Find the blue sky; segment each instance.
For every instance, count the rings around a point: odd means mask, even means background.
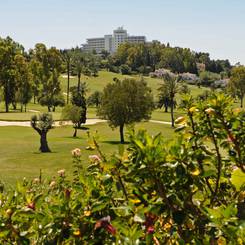
[[[32,47],[38,42],[42,42],[49,46],[55,46],[59,48],[67,48],[81,44],[89,37],[95,37],[110,33],[119,26],[124,26],[130,34],[139,34],[146,35],[148,40],[156,39],[165,43],[168,42],[174,46],[188,47],[196,51],[210,52],[212,58],[216,58],[223,59],[228,58],[233,64],[237,62],[245,63],[245,0],[119,0],[10,0],[4,0],[0,2],[0,36],[5,37],[8,35],[24,45],[27,49]]]

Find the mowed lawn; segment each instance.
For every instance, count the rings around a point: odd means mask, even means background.
[[[41,153],[38,151],[39,147],[39,136],[31,127],[10,127],[0,127],[0,134],[1,138],[0,143],[0,180],[8,186],[13,186],[16,181],[20,180],[24,177],[31,179],[39,176],[40,168],[45,178],[52,178],[52,176],[56,176],[59,169],[65,169],[68,175],[72,175],[72,161],[71,150],[78,147],[82,150],[82,161],[85,166],[88,164],[88,156],[97,152],[93,151],[89,151],[85,149],[90,143],[86,130],[80,130],[78,134],[79,138],[72,138],[73,128],[70,126],[53,128],[48,134],[49,145],[53,153]],[[107,154],[118,153],[119,144],[119,136],[118,129],[113,130],[105,123],[101,123],[87,127],[89,128],[90,135],[96,135],[99,144],[102,150]],[[166,140],[172,138],[174,134],[173,129],[168,125],[156,123],[144,122],[136,125],[135,129],[143,128],[148,130],[149,134],[156,134],[160,132],[166,137]]]
[[[113,78],[123,79],[129,77],[137,79],[141,79],[141,76],[133,76],[123,75],[111,72],[104,71],[100,71],[97,77],[92,77],[82,76],[81,80],[86,82],[87,86],[87,97],[95,91],[103,91],[104,88],[108,83],[113,82]],[[2,101],[0,104],[0,120],[15,121],[25,121],[30,120],[31,116],[40,112],[47,112],[47,107],[44,107],[38,104],[34,104],[32,100],[27,106],[27,112],[13,111],[10,105],[10,112],[5,114],[4,109],[4,104]],[[162,81],[159,79],[147,77],[144,77],[145,80],[151,88],[154,96],[154,100],[157,101],[158,97],[158,88]],[[155,110],[152,115],[152,120],[170,121],[170,115],[162,110]],[[191,89],[191,94],[195,97],[200,94],[204,92],[208,88],[199,88],[196,86],[189,85],[190,91]],[[90,107],[87,111],[87,118],[97,118],[96,112],[96,108]],[[65,97],[67,87],[67,79],[61,76],[60,79],[61,83],[61,87]],[[61,120],[61,114],[62,108],[57,107],[55,112],[52,113],[54,120]],[[77,78],[73,77],[70,81],[70,86],[77,86]],[[175,112],[175,118],[183,114],[183,111],[177,109]],[[177,95],[177,100],[180,100],[181,96]]]
[[[87,95],[89,95],[95,91],[103,91],[104,88],[108,83],[113,82],[114,77],[115,78],[121,79],[128,78],[133,78],[137,80],[144,79],[152,90],[155,99],[157,99],[158,93],[158,89],[162,81],[161,79],[148,77],[149,76],[133,75],[122,75],[122,74],[105,71],[99,71],[97,77],[90,77],[82,75],[81,80],[81,81],[86,82],[87,88]],[[203,93],[205,90],[209,90],[210,89],[204,88],[199,88],[196,86],[192,85],[188,85],[190,89],[193,96],[196,96]],[[61,87],[63,92],[66,93],[67,89],[67,78],[66,78],[62,76],[60,79],[61,83]],[[77,86],[77,79],[76,77],[72,77],[71,79],[70,77],[70,86]]]

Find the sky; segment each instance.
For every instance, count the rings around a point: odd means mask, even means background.
[[[196,51],[209,52],[212,59],[229,59],[233,65],[238,62],[245,64],[245,0],[6,0],[0,0],[0,37],[10,36],[16,41],[20,42],[26,49],[33,48],[36,43],[44,43],[48,46],[55,46],[58,48],[68,48],[80,45],[86,41],[86,38],[104,36],[104,34],[111,34],[113,30],[122,25],[131,35],[145,35],[148,41],[154,40],[158,40],[164,43],[169,42],[171,46],[186,47]]]

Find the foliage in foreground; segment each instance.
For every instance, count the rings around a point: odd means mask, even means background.
[[[0,244],[161,244],[244,244],[245,236],[245,130],[244,121],[245,113],[237,109],[231,109],[231,99],[220,95],[216,95],[199,105],[189,97],[183,101],[186,108],[188,117],[182,117],[177,120],[179,134],[176,140],[167,143],[160,134],[154,137],[149,136],[144,130],[131,134],[129,147],[127,151],[121,150],[119,154],[108,158],[102,154],[95,141],[92,148],[97,146],[98,154],[90,156],[90,163],[85,170],[80,160],[81,152],[78,148],[73,151],[74,177],[72,181],[67,179],[64,169],[58,172],[58,177],[46,182],[41,177],[30,182],[25,181],[17,186],[13,192],[0,194]]]

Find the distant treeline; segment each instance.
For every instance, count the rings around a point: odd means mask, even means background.
[[[97,76],[99,70],[104,69],[114,72],[125,74],[142,74],[146,75],[158,69],[167,69],[174,73],[187,73],[198,74],[200,78],[205,82],[201,83],[208,86],[220,78],[226,78],[230,76],[232,66],[228,60],[212,60],[208,53],[194,52],[187,48],[171,47],[156,41],[151,43],[141,44],[131,44],[127,43],[120,45],[116,53],[112,54],[104,51],[100,54],[95,54],[97,52],[87,53],[78,47],[67,50],[59,50],[55,47],[47,48],[44,44],[40,43],[36,44],[34,48],[26,52],[24,47],[9,37],[5,38],[0,38],[0,99],[5,102],[5,111],[9,112],[9,105],[16,109],[18,103],[21,107],[21,111],[26,110],[26,106],[33,97],[34,103],[38,102],[43,106],[47,106],[49,111],[54,110],[56,106],[63,106],[65,103],[64,96],[61,91],[60,76],[63,73],[67,73],[68,80],[67,85],[67,93],[66,103],[69,103],[69,95],[71,91],[69,83],[69,76],[74,75],[78,77],[77,90],[81,89],[81,75],[92,76]]]
[[[209,53],[199,52],[194,52],[188,48],[172,47],[171,48],[169,44],[165,45],[159,42],[155,41],[155,42],[143,44],[133,44],[127,43],[120,45],[120,46],[115,54],[109,57],[108,62],[104,61],[108,68],[113,71],[118,71],[119,68],[123,73],[137,72],[146,74],[160,68],[168,69],[175,73],[184,73],[188,72],[191,73],[198,74],[199,70],[204,70],[215,73],[225,72],[228,76],[232,67],[229,60],[211,60]],[[102,52],[102,58],[106,56],[105,53],[107,52]]]

